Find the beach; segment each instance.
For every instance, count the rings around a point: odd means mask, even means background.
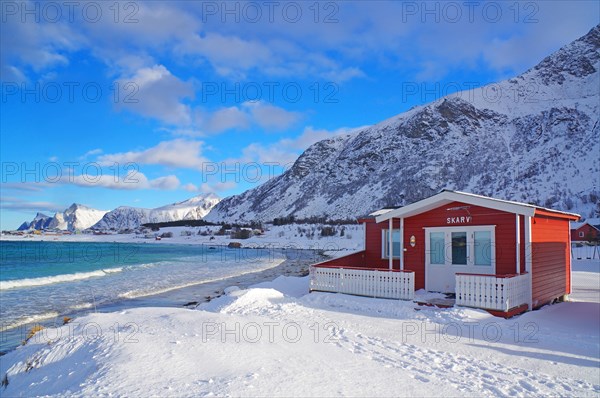
[[[3,242],[3,279],[11,278],[9,268],[17,269],[48,264],[47,268],[59,267],[58,275],[2,281],[3,319],[0,348],[4,353],[13,349],[24,340],[29,330],[37,324],[47,327],[61,325],[65,317],[72,318],[96,312],[106,312],[135,307],[192,307],[220,295],[227,286],[247,286],[262,281],[274,279],[277,275],[307,275],[309,264],[320,261],[325,258],[314,250],[249,248],[235,249],[214,245],[207,247],[196,245],[163,243],[159,245],[151,245],[122,243],[37,241],[16,242]],[[89,264],[89,260],[81,254],[98,253],[97,264]],[[80,267],[86,267],[87,272],[81,272]],[[27,257],[27,263],[22,261],[23,256]],[[52,253],[57,258],[49,258]]]

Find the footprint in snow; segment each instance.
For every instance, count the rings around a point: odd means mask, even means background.
[[[419,375],[411,375],[413,378],[422,382],[427,383],[431,381],[427,378]]]
[[[519,380],[519,383],[522,387],[530,392],[537,392],[538,390],[536,387],[524,380]]]

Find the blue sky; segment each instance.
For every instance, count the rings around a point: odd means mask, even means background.
[[[76,202],[107,211],[121,205],[155,207],[212,191],[222,197],[239,193],[282,172],[307,147],[317,141],[375,123],[459,89],[466,89],[511,77],[531,67],[553,51],[588,32],[600,19],[600,7],[596,1],[482,2],[400,2],[368,1],[328,2],[228,2],[196,1],[174,2],[148,1],[15,2],[2,0],[0,65],[2,82],[0,154],[2,166],[0,221],[2,229],[14,228],[40,211],[51,214]]]

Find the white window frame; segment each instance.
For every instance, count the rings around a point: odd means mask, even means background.
[[[581,238],[585,237],[585,233],[583,231],[579,231],[579,237]]]
[[[481,226],[467,226],[445,227],[425,227],[425,261],[427,265],[435,267],[453,266],[454,267],[475,267],[478,269],[484,269],[487,267],[491,267],[495,274],[496,266],[496,242],[495,225],[485,225]],[[490,243],[492,247],[491,254],[491,265],[475,265],[474,261],[475,253],[474,231],[487,231],[491,232]],[[451,243],[451,232],[467,232],[467,265],[452,264],[451,259],[448,255],[448,247]],[[444,232],[445,234],[444,264],[430,264],[430,258],[431,252],[429,234],[431,232]]]
[[[389,259],[388,250],[389,250],[388,239],[389,233],[389,229],[383,229],[382,232],[382,259]],[[392,233],[397,232],[400,236],[400,241],[397,243],[400,243],[400,250],[398,250],[398,253],[394,252],[393,255],[393,259],[400,259],[401,255],[402,247],[402,240],[401,229],[397,228],[393,228],[395,229],[392,229]]]

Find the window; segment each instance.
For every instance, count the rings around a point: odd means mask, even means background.
[[[445,233],[443,232],[432,232],[429,234],[430,238],[430,264],[445,264],[444,254],[445,246],[445,237],[444,239]]]
[[[452,252],[452,265],[467,265],[467,232],[451,232]]]
[[[474,265],[479,266],[490,266],[492,262],[491,261],[492,254],[491,253],[492,248],[491,241],[491,235],[490,231],[474,231],[474,253],[475,251]]]
[[[463,270],[459,272],[467,272],[488,274],[495,271],[495,226],[483,226],[445,227],[439,227],[425,228],[426,232],[425,236],[426,264],[431,265],[435,265],[439,271],[442,271],[441,265],[447,268],[456,266]],[[475,267],[468,270],[462,267]]]
[[[392,230],[392,242],[393,258],[400,258],[401,251],[400,232],[399,228]],[[383,241],[382,254],[382,258],[389,258],[389,230],[385,229],[382,232],[383,236],[382,243]]]
[[[584,232],[582,231],[579,232],[579,237],[582,238],[585,236]]]

